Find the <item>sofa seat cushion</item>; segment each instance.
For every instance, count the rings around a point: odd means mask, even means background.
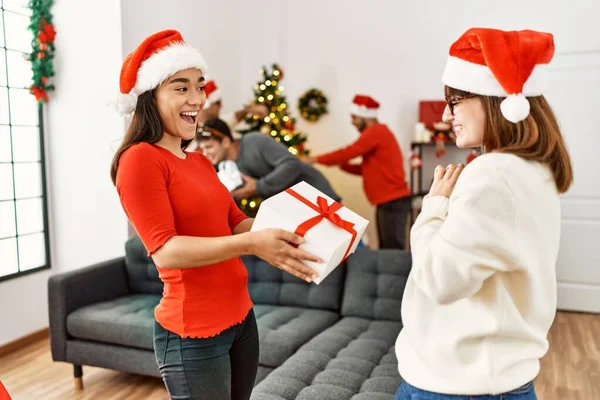
[[[271,373],[255,387],[251,400],[327,400],[331,399],[342,400],[390,400],[396,392],[401,382],[394,350],[394,345],[401,328],[401,323],[393,321],[376,321],[352,317],[347,317],[309,341],[282,365]]]
[[[339,318],[338,314],[331,311],[269,305],[255,305],[254,309],[258,326],[260,346],[259,364],[271,368],[280,366],[284,361],[297,351],[300,347],[335,323]]]
[[[100,342],[109,343],[138,348],[153,350],[153,338],[154,310],[160,301],[161,295],[145,294],[139,294],[126,296],[80,308],[68,315],[67,320],[67,329],[69,334],[76,338]]]

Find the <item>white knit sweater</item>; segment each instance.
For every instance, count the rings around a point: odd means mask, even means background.
[[[512,390],[534,379],[539,371],[539,360],[548,350],[547,335],[556,312],[556,283],[555,266],[558,254],[560,233],[560,209],[559,196],[551,173],[548,168],[538,163],[526,161],[514,155],[491,153],[479,157],[465,167],[450,198],[439,196],[425,197],[421,213],[410,232],[413,264],[402,301],[402,316],[404,327],[395,343],[400,375],[411,385],[433,392],[461,395],[496,394]]]

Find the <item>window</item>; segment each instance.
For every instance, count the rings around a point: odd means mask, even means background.
[[[27,4],[29,0],[0,0],[0,211],[0,281],[16,277],[50,267],[45,170],[43,150],[42,109],[28,90],[32,78],[31,65],[25,59],[31,51],[32,34],[28,29],[30,14]]]

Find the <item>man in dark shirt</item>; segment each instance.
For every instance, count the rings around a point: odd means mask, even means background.
[[[230,160],[235,162],[242,175],[243,185],[230,193],[237,200],[258,195],[265,199],[283,191],[299,182],[304,181],[338,202],[342,199],[333,189],[322,173],[312,166],[302,162],[299,158],[289,152],[286,146],[276,141],[271,137],[259,132],[250,132],[245,134],[238,140],[233,140],[230,129],[226,123],[218,118],[214,118],[205,122],[203,127],[198,133],[196,139],[202,152],[214,165],[218,165],[223,161]]]

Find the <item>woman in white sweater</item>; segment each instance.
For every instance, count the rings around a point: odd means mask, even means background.
[[[413,266],[405,290],[402,306],[403,328],[395,344],[400,375],[404,378],[396,396],[396,400],[415,399],[478,399],[536,399],[533,381],[539,372],[540,360],[548,350],[547,335],[556,312],[556,281],[555,272],[560,236],[560,209],[559,194],[567,191],[573,180],[571,162],[556,119],[543,94],[546,84],[546,68],[554,53],[553,36],[549,34],[531,31],[505,32],[496,30],[475,28],[468,31],[452,45],[443,78],[448,105],[442,118],[452,124],[458,148],[482,147],[483,154],[466,166],[438,166],[430,192],[424,200],[422,210],[411,231]]]

